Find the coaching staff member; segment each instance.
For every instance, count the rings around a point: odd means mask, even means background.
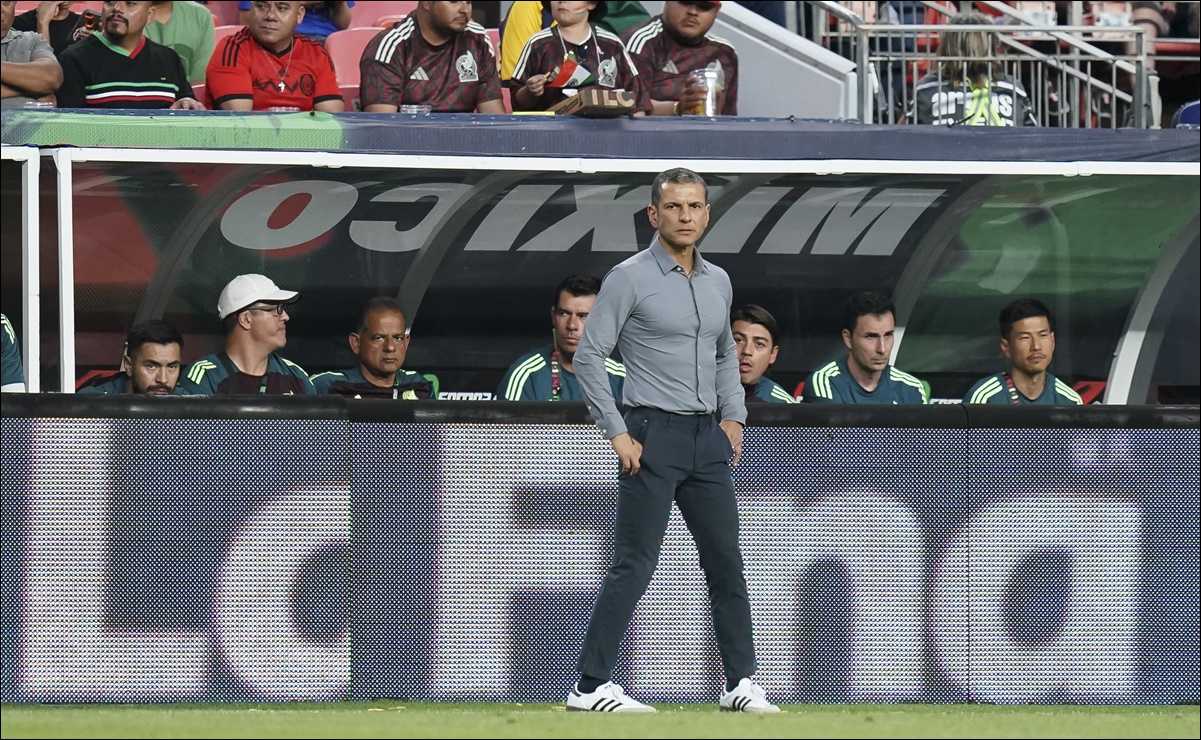
[[[731,282],[724,270],[704,260],[694,247],[707,227],[710,210],[707,185],[698,174],[678,167],[659,174],[652,183],[648,218],[658,234],[649,247],[613,268],[604,280],[575,356],[575,368],[589,409],[621,461],[613,559],[594,607],[578,663],[581,678],[567,697],[568,711],[652,712],[656,710],[625,695],[623,689],[610,681],[621,640],[654,571],[674,500],[695,540],[708,586],[713,620],[727,684],[719,702],[725,711],[778,712],[751,677],[755,670],[750,608],[738,538],[738,514],[730,466],[739,460],[746,412],[735,343],[730,332]],[[630,409],[623,417],[618,413],[603,362],[616,345],[628,369],[623,400]]]

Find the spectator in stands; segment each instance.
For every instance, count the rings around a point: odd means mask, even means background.
[[[214,48],[214,23],[212,14],[206,7],[195,2],[179,2],[165,1],[156,3],[154,19],[143,29],[146,38],[173,49],[181,58],[189,80],[193,83],[204,82],[206,68]]]
[[[737,115],[738,61],[736,50],[728,41],[709,34],[721,6],[720,2],[691,2],[668,0],[663,3],[663,12],[649,23],[628,32],[625,37],[628,50],[638,66],[639,73],[649,92],[653,107],[652,115],[686,115],[705,101],[706,89],[689,78],[690,71],[714,66],[722,70],[725,83],[719,115]]]
[[[520,357],[510,367],[503,378],[497,392],[498,399],[514,401],[584,401],[578,381],[574,373],[573,360],[584,330],[584,326],[600,288],[600,282],[596,277],[585,275],[569,275],[557,286],[550,310],[552,325],[552,343]],[[621,363],[611,358],[606,358],[604,364],[614,398],[621,402],[626,368]]]
[[[59,55],[75,42],[91,35],[94,31],[81,23],[81,14],[73,12],[70,8],[75,4],[72,0],[52,0],[39,3],[37,7],[20,14],[12,21],[12,27],[21,31],[36,32],[48,41],[55,54]]]
[[[311,38],[323,44],[330,33],[350,27],[352,17],[351,10],[356,2],[308,0],[301,3],[304,7],[305,13],[295,30],[296,34]],[[249,25],[253,3],[241,0],[238,4],[242,24]]]
[[[73,45],[60,55],[65,80],[57,93],[58,106],[64,108],[175,109],[203,110],[203,106],[196,100],[179,55],[172,50],[144,37],[143,28],[154,18],[155,8],[149,0],[105,0],[100,31]]]
[[[485,29],[471,20],[472,2],[433,2],[422,0],[413,14],[369,42],[360,61],[360,98],[365,112],[396,112],[402,104],[426,104],[435,112],[478,112],[488,114],[505,114],[495,54]]]
[[[32,100],[43,99],[50,100],[61,84],[63,77],[62,69],[48,42],[37,33],[12,29],[15,7],[15,1],[5,0],[0,3],[0,59],[0,107],[19,107]]]
[[[266,110],[273,107],[295,107],[302,111],[344,112],[345,105],[337,80],[332,60],[321,43],[306,37],[295,35],[294,31],[306,12],[301,2],[256,0],[252,5],[247,26],[224,39],[209,61],[206,73],[205,101],[215,110]]]
[[[0,392],[25,392],[26,388],[24,373],[17,336],[9,319],[4,314],[0,313]]]
[[[433,397],[433,390],[428,380],[420,374],[402,368],[410,338],[404,313],[396,299],[381,296],[373,298],[364,307],[355,330],[349,334],[349,346],[359,360],[358,366],[342,371],[319,373],[311,378],[317,393],[338,395],[351,398],[387,398],[407,400],[428,399]]]
[[[78,389],[78,393],[113,395],[123,394],[174,395],[182,366],[183,339],[178,330],[168,322],[156,319],[141,322],[132,328],[126,340],[122,364],[123,373],[94,384],[86,385]]]
[[[744,389],[746,402],[795,403],[795,399],[783,387],[766,377],[765,372],[776,361],[779,348],[778,338],[779,332],[776,320],[766,309],[754,304],[749,304],[734,310],[731,316],[731,332],[737,348],[740,379]]]
[[[1027,93],[1019,81],[1005,74],[1003,66],[996,56],[993,32],[984,30],[964,31],[954,27],[965,25],[992,25],[991,18],[977,11],[957,13],[948,20],[947,28],[941,32],[937,52],[938,62],[936,74],[926,75],[915,86],[913,101],[907,119],[918,124],[1008,126],[1037,124]]]
[[[999,318],[1001,351],[1010,361],[1010,371],[989,376],[977,382],[964,397],[963,403],[984,404],[1007,404],[1080,405],[1082,400],[1078,393],[1047,370],[1052,361],[1055,347],[1055,337],[1049,311],[1045,305],[1035,299],[1017,299],[1003,308]]]
[[[643,116],[651,111],[651,103],[648,91],[639,78],[636,66],[619,37],[595,25],[595,19],[604,16],[607,7],[603,2],[554,0],[551,6],[557,25],[530,36],[514,70],[512,104],[514,111],[545,111],[580,90],[595,87],[625,90],[635,95],[634,116]]]
[[[874,404],[925,404],[929,402],[928,392],[917,378],[894,367],[889,362],[894,342],[895,322],[895,309],[891,300],[879,293],[861,292],[850,297],[844,309],[842,337],[849,352],[847,357],[832,361],[814,371],[806,383],[802,396],[804,402]]]
[[[501,48],[501,81],[508,85],[521,53],[530,37],[539,30],[545,30],[555,24],[550,8],[550,3],[542,0],[517,0],[511,4],[505,19],[498,24],[502,39]],[[593,18],[594,23],[616,35],[623,36],[627,30],[645,24],[651,17],[639,1],[633,0],[609,0],[603,3],[606,9],[601,18]]]
[[[302,367],[283,358],[277,353],[287,345],[286,326],[290,318],[286,307],[299,299],[299,292],[280,289],[272,280],[260,274],[243,274],[232,279],[221,292],[218,302],[218,312],[227,334],[225,350],[200,359],[190,365],[179,386],[182,393],[192,395],[272,394],[279,395],[315,394],[314,386]]]
[[[1201,100],[1194,100],[1183,105],[1177,110],[1173,116],[1171,124],[1173,128],[1180,128],[1193,129],[1201,127]]]

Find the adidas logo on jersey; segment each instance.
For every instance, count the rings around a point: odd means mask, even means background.
[[[430,79],[428,75],[424,69],[419,67],[418,69],[411,73],[409,79],[417,81],[429,81]]]
[[[662,69],[663,72],[670,74],[679,74],[679,70],[673,60],[668,60]]]

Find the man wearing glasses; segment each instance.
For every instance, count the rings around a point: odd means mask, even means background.
[[[221,292],[218,303],[218,313],[223,322],[227,335],[225,351],[203,357],[191,365],[179,383],[180,393],[192,395],[272,394],[277,395],[314,394],[315,389],[304,369],[277,354],[287,344],[286,327],[289,317],[286,307],[299,299],[299,292],[280,289],[271,279],[259,274],[245,274],[232,279]]]

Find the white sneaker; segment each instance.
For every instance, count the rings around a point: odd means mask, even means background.
[[[608,682],[598,687],[594,692],[584,694],[579,692],[577,683],[572,689],[566,703],[566,711],[653,713],[658,712],[655,708],[637,701],[625,695],[623,688],[615,683]]]
[[[723,691],[719,703],[721,711],[756,713],[780,713],[779,707],[767,701],[764,689],[755,683],[749,678],[743,678],[732,691]]]

